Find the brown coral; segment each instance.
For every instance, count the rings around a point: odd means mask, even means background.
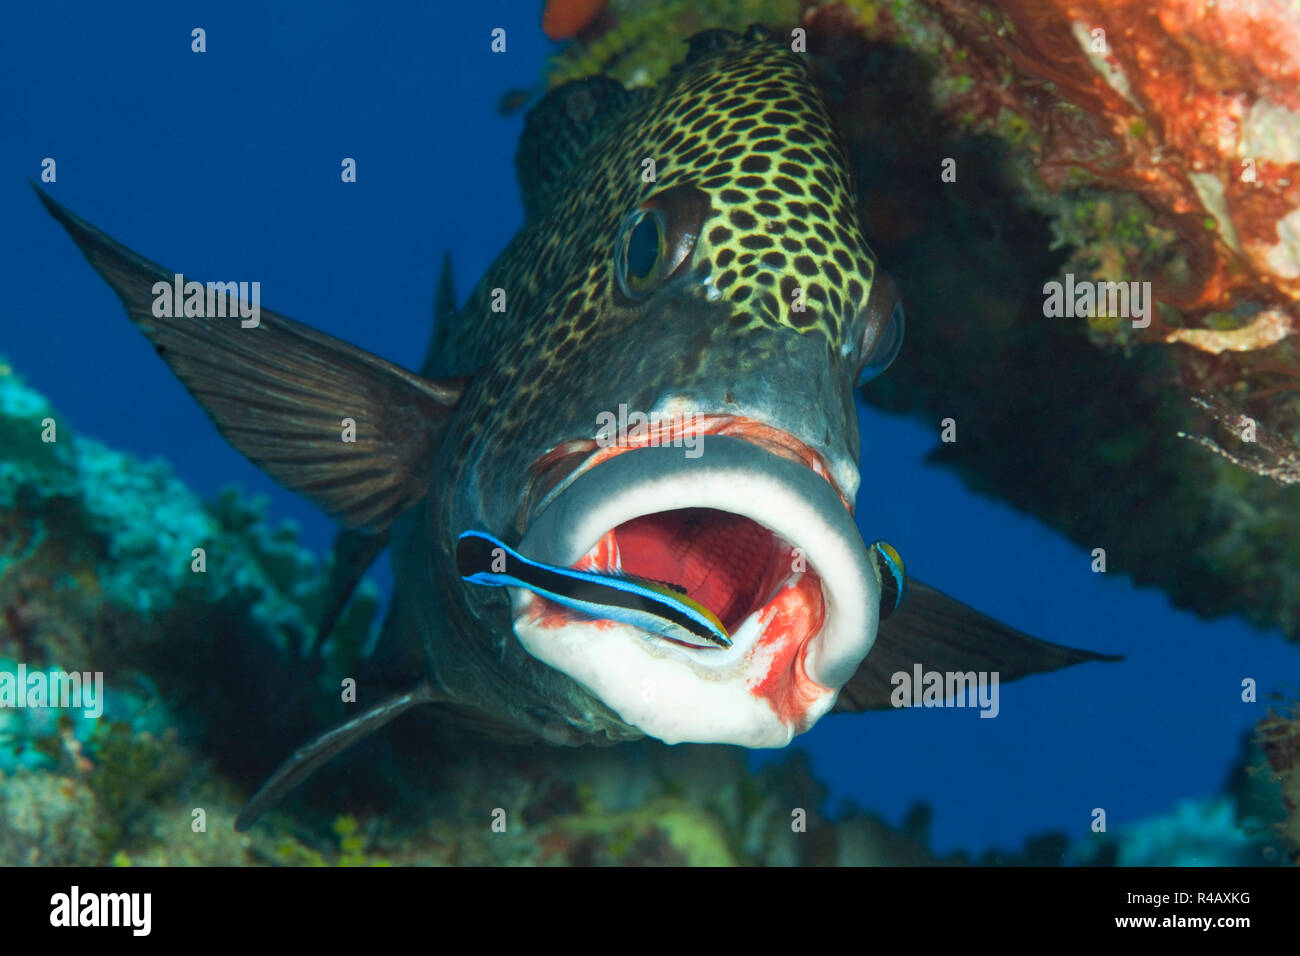
[[[1291,863],[1300,864],[1300,704],[1296,704],[1289,713],[1272,712],[1257,725],[1256,737],[1280,783],[1288,819],[1281,826],[1292,850]]]

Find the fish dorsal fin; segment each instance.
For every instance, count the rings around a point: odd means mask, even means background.
[[[530,219],[543,215],[562,192],[572,189],[572,170],[589,153],[598,139],[650,93],[645,90],[629,90],[610,77],[602,75],[566,83],[550,92],[526,115],[524,128],[515,157],[515,164],[526,215]]]
[[[399,514],[427,495],[438,424],[457,405],[466,380],[437,381],[423,378],[377,356],[266,309],[260,309],[256,323],[245,327],[238,315],[221,318],[170,314],[174,308],[159,309],[155,286],[171,289],[175,273],[138,255],[58,204],[33,183],[41,202],[69,234],[87,260],[121,299],[128,315],[232,446],[286,487],[301,494],[349,528],[380,534]]]
[[[618,575],[624,580],[644,585],[653,585],[664,588],[683,596],[688,596],[688,590],[683,585],[657,579],[640,577],[629,575]]]
[[[853,677],[840,691],[834,712],[856,712],[878,709],[892,709],[891,696],[897,686],[892,677],[897,673],[912,674],[919,663],[923,672],[998,672],[1001,683],[1090,661],[1118,661],[1120,657],[1075,649],[1038,640],[993,619],[935,589],[909,578],[906,597],[896,611],[886,620],[881,621],[875,644]]]
[[[712,28],[697,32],[687,39],[688,51],[680,66],[690,65],[719,51],[739,45],[743,42],[742,36],[727,28]]]
[[[454,285],[454,276],[451,253],[445,250],[443,257],[434,299],[433,314],[433,323],[428,347],[420,369],[420,374],[426,376],[430,375],[458,318]]]
[[[725,28],[712,28],[699,31],[687,39],[688,51],[685,57],[674,69],[679,69],[695,63],[720,51],[750,43],[774,41],[776,37],[769,29],[759,24],[751,24],[742,35]]]

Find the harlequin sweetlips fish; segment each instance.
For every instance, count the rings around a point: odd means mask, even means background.
[[[867,548],[854,522],[860,439],[853,390],[886,368],[900,348],[904,319],[897,293],[862,236],[846,156],[801,55],[755,27],[742,36],[719,29],[694,36],[684,61],[656,87],[630,90],[602,76],[552,90],[528,115],[516,158],[527,220],[458,312],[445,262],[432,341],[418,375],[264,308],[257,323],[154,310],[155,287],[170,289],[175,275],[117,243],[40,192],[42,201],[124,303],[128,314],[235,449],[343,523],[336,544],[335,597],[320,627],[325,635],[368,565],[390,547],[396,586],[379,647],[419,649],[413,685],[305,745],[287,760],[243,810],[241,828],[328,759],[401,713],[425,705],[487,733],[572,744],[636,739],[781,747],[829,712],[888,708],[892,674],[913,669],[998,671],[1003,681],[1104,657],[1035,640],[913,580],[903,587],[902,560],[884,543]],[[653,423],[610,442],[598,440],[598,423],[625,404]],[[682,437],[702,443],[699,455],[682,454]],[[643,602],[628,608],[629,586],[641,587]],[[355,422],[355,441],[342,441],[344,419]]]

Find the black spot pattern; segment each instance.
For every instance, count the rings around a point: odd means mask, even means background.
[[[628,214],[673,185],[691,184],[705,192],[713,208],[695,242],[691,265],[712,278],[713,293],[732,305],[724,335],[733,336],[757,326],[825,336],[830,350],[837,350],[870,293],[875,261],[861,234],[842,145],[800,56],[781,40],[729,38],[676,70],[620,117],[607,122],[564,174],[572,187],[542,214],[530,219],[472,293],[438,360],[441,373],[478,374],[457,418],[504,448],[519,442],[530,427],[545,419],[558,382],[580,375],[599,376],[609,354],[600,341],[614,335],[619,299],[613,269],[616,242]],[[492,289],[506,290],[507,311],[492,312]],[[655,160],[656,182],[642,179],[644,159]],[[795,289],[803,291],[803,310],[791,307]],[[720,371],[726,349],[708,359]],[[457,444],[457,459],[469,454]]]

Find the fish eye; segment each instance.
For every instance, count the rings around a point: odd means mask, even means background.
[[[862,362],[855,386],[861,387],[884,372],[896,358],[903,343],[905,328],[905,312],[893,281],[882,271],[878,271],[868,305],[868,314],[861,345]]]
[[[617,265],[618,278],[623,292],[630,298],[639,298],[645,295],[656,283],[659,278],[658,272],[664,259],[664,226],[661,213],[656,209],[646,210],[637,209],[632,215],[624,227]]]
[[[711,212],[707,196],[690,183],[665,190],[641,204],[624,219],[615,244],[615,274],[619,290],[626,299],[634,301],[643,299],[669,279],[690,257],[703,222]]]

